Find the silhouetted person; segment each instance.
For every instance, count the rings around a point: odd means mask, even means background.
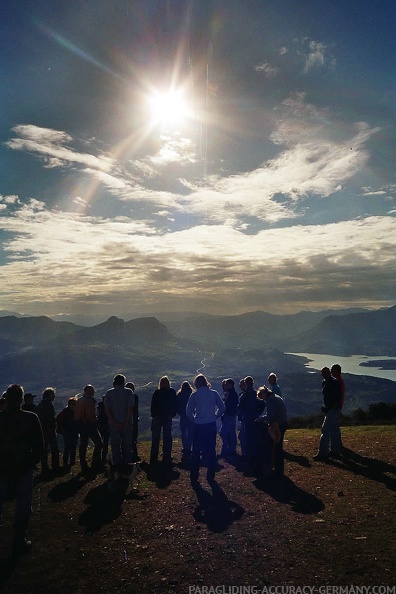
[[[317,455],[313,456],[315,461],[323,461],[327,460],[329,456],[339,457],[341,449],[341,442],[338,422],[342,398],[341,384],[332,376],[329,367],[323,367],[321,373],[323,378],[322,385],[322,391],[324,400],[324,404],[321,410],[326,414],[322,425],[318,451]]]
[[[189,419],[194,423],[193,434],[193,441],[190,476],[192,484],[198,481],[201,456],[205,461],[207,465],[207,479],[210,483],[215,480],[216,460],[216,441],[217,429],[216,420],[225,412],[225,406],[218,392],[210,388],[207,379],[204,375],[199,374],[195,377],[194,382],[195,391],[191,395],[188,402],[186,411]]]
[[[133,382],[126,383],[126,387],[131,389],[133,393],[134,397],[134,404],[132,416],[132,446],[133,462],[142,462],[142,460],[138,453],[138,436],[139,428],[138,430],[139,420],[139,397],[135,390],[135,386]]]
[[[150,464],[155,464],[158,460],[160,438],[162,429],[163,437],[163,453],[162,458],[164,463],[171,463],[172,459],[171,455],[172,451],[172,419],[177,413],[177,399],[175,390],[170,386],[170,382],[167,376],[160,377],[158,388],[153,393],[151,404],[151,413],[152,421],[151,425],[152,435],[152,439],[150,459]]]
[[[25,393],[24,396],[24,402],[21,408],[24,410],[32,412],[36,412],[36,405],[34,404],[34,400],[35,396],[31,393]]]
[[[220,430],[220,436],[222,441],[221,457],[235,456],[237,444],[236,423],[238,412],[239,398],[234,386],[234,382],[230,377],[229,379],[224,380],[223,393],[222,399],[225,405],[225,410],[221,418],[222,424]]]
[[[282,397],[282,392],[280,386],[279,386],[277,377],[275,373],[271,372],[268,377],[269,389],[274,393]]]
[[[131,389],[125,387],[126,380],[125,376],[121,374],[117,374],[114,378],[113,383],[113,388],[107,391],[104,401],[106,411],[109,421],[110,437],[112,456],[112,462],[114,466],[132,463],[133,459],[132,447],[133,437],[133,427],[132,423],[135,398]]]
[[[187,417],[186,408],[188,401],[193,389],[188,381],[184,381],[181,386],[176,395],[177,397],[177,413],[179,414],[180,424],[180,428],[182,443],[182,462],[189,462],[191,457],[191,451],[193,439],[193,422]]]
[[[5,399],[7,403],[6,409],[0,412],[0,517],[3,511],[3,507],[8,495],[10,483],[14,484],[16,500],[16,507],[14,521],[13,541],[12,545],[14,554],[21,554],[30,548],[32,542],[27,539],[27,526],[32,510],[32,500],[34,476],[34,467],[39,462],[44,450],[44,441],[39,419],[37,415],[29,411],[21,410],[23,395],[23,390],[22,386],[14,384],[7,388]]]
[[[241,395],[239,401],[239,414],[242,420],[246,444],[246,466],[247,470],[251,470],[255,468],[257,457],[257,429],[255,425],[255,421],[261,412],[255,389],[253,388],[254,380],[250,375],[245,378],[246,389]]]
[[[67,406],[56,416],[56,433],[62,435],[64,446],[62,460],[64,468],[69,465],[71,466],[75,465],[76,457],[76,452],[78,437],[78,433],[75,418],[75,410],[78,396],[69,397]]]
[[[340,413],[341,413],[344,405],[345,397],[345,384],[343,378],[341,374],[341,366],[338,364],[333,364],[331,368],[331,375],[340,383],[341,389],[341,400]],[[342,448],[342,440],[341,433],[339,425],[339,418],[338,420],[338,426],[340,434],[340,442]]]
[[[283,443],[284,437],[287,427],[287,412],[285,404],[281,396],[277,395],[264,385],[257,390],[257,396],[265,402],[265,410],[256,420],[256,424],[260,429],[259,453],[258,458],[258,465],[261,478],[269,478],[272,474],[277,477],[283,476],[284,472],[284,460]]]
[[[97,425],[96,410],[95,389],[91,384],[87,384],[84,388],[83,396],[77,400],[75,408],[75,419],[78,432],[80,436],[79,455],[81,469],[83,473],[88,472],[89,468],[87,461],[87,450],[90,439],[93,443],[94,447],[91,466],[92,470],[100,470],[101,464],[102,440]]]
[[[102,450],[102,460],[103,464],[106,463],[107,459],[109,445],[110,435],[109,423],[105,408],[104,401],[104,395],[97,405],[97,415],[98,429],[101,436],[103,445]]]
[[[42,399],[36,407],[35,413],[39,416],[44,437],[44,451],[41,463],[42,474],[47,474],[49,469],[48,462],[48,448],[50,449],[52,470],[59,470],[60,465],[59,460],[59,451],[56,433],[56,415],[53,403],[55,396],[55,388],[49,387],[42,392]]]

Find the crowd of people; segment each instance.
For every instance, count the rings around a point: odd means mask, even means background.
[[[82,393],[69,398],[66,407],[57,414],[53,403],[56,393],[54,388],[48,387],[43,392],[40,402],[35,406],[33,394],[24,392],[22,385],[10,384],[0,401],[0,516],[7,496],[10,481],[15,484],[16,502],[13,545],[14,552],[23,552],[32,545],[26,536],[27,525],[31,512],[34,470],[40,462],[43,477],[59,470],[67,471],[76,464],[77,447],[82,474],[104,470],[108,461],[112,472],[123,466],[141,462],[138,450],[139,401],[133,382],[127,382],[125,375],[117,374],[113,380],[113,387],[97,402],[93,384],[86,384]],[[283,440],[287,427],[287,410],[275,372],[268,375],[268,385],[255,388],[253,378],[249,375],[239,381],[239,393],[235,388],[234,380],[230,378],[223,379],[221,393],[212,388],[207,378],[199,373],[191,383],[184,381],[176,393],[167,376],[161,377],[151,400],[151,428],[152,436],[149,465],[154,469],[159,463],[159,451],[162,434],[162,465],[172,465],[172,434],[173,420],[178,414],[182,444],[181,464],[190,470],[191,486],[198,484],[200,466],[206,467],[206,478],[210,485],[214,483],[218,458],[236,460],[238,440],[246,474],[265,480],[280,477],[284,474]],[[325,461],[330,456],[339,456],[341,449],[341,437],[338,418],[343,405],[345,390],[339,365],[322,369],[323,411],[325,415],[316,460]],[[87,458],[87,451],[90,440],[94,446],[90,467]],[[62,466],[61,467],[57,435],[63,438]],[[221,452],[216,454],[216,441],[218,432],[221,439]],[[107,459],[110,444],[111,460]],[[50,452],[51,458],[51,471],[48,458]]]

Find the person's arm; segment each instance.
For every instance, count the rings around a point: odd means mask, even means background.
[[[31,432],[32,464],[35,465],[39,462],[44,452],[44,439],[41,424],[38,416],[33,413],[32,416],[33,417],[31,423],[32,423]]]
[[[189,420],[193,422],[194,422],[195,404],[195,393],[193,392],[190,396],[186,406],[186,414]]]
[[[215,391],[216,397],[216,405],[218,409],[216,415],[217,418],[221,417],[224,413],[226,409],[225,405],[217,391]]]

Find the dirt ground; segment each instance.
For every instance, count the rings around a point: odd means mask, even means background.
[[[34,508],[29,527],[29,536],[34,543],[30,552],[17,560],[8,556],[12,527],[13,501],[8,503],[1,531],[0,551],[3,592],[10,594],[83,593],[102,592],[123,593],[191,593],[193,585],[197,594],[205,587],[251,586],[251,593],[276,585],[310,586],[339,585],[395,585],[395,489],[396,485],[395,430],[393,426],[343,428],[344,452],[342,458],[328,463],[313,462],[319,435],[317,430],[291,430],[286,433],[286,477],[259,483],[254,476],[245,476],[240,457],[232,462],[219,459],[216,485],[212,489],[206,484],[204,468],[201,470],[200,487],[194,490],[190,484],[189,471],[180,464],[180,441],[174,442],[172,467],[152,470],[143,462],[139,490],[108,489],[106,473],[83,477],[78,466],[66,474],[37,482],[34,492]],[[140,453],[146,461],[149,456],[149,442],[140,443]]]

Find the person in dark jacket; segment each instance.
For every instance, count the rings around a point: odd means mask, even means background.
[[[36,412],[36,405],[34,404],[34,400],[35,396],[31,393],[25,393],[24,396],[24,403],[21,408],[24,410],[32,412]]]
[[[57,434],[63,435],[62,436],[64,444],[63,455],[63,466],[66,467],[75,465],[78,434],[77,425],[75,419],[75,410],[78,396],[68,398],[68,405],[60,412],[56,418],[56,428]]]
[[[229,378],[224,380],[223,396],[222,399],[225,405],[225,411],[221,417],[222,425],[219,433],[222,441],[221,457],[235,456],[237,444],[236,422],[238,411],[239,398],[234,386],[235,385],[233,379]]]
[[[254,388],[254,380],[250,375],[244,378],[246,389],[241,395],[239,401],[239,415],[244,429],[246,453],[246,470],[250,471],[255,469],[257,461],[257,450],[258,446],[257,429],[255,425],[255,421],[261,413],[263,409],[262,402],[257,399],[256,391]]]
[[[44,437],[44,453],[41,462],[42,473],[44,474],[48,473],[49,468],[48,463],[48,448],[50,448],[51,456],[52,470],[56,471],[59,470],[60,465],[59,458],[59,451],[56,433],[56,415],[53,401],[55,398],[55,388],[49,387],[42,392],[42,399],[36,408],[35,412],[39,417],[41,424]]]
[[[101,400],[97,404],[97,427],[101,436],[103,444],[102,453],[102,463],[105,464],[107,460],[109,445],[110,434],[109,423],[105,408],[104,399],[104,395]]]
[[[339,428],[339,418],[342,402],[342,391],[340,382],[331,375],[331,371],[328,367],[324,367],[321,371],[323,379],[322,384],[323,402],[322,411],[325,415],[321,430],[321,435],[317,454],[313,458],[317,461],[326,461],[329,456],[339,457],[341,449],[341,438]]]
[[[34,467],[39,462],[44,451],[44,439],[39,419],[37,415],[29,411],[21,410],[23,395],[23,387],[16,384],[8,386],[5,397],[7,402],[7,408],[0,412],[0,517],[7,499],[10,482],[15,486],[16,503],[13,539],[13,554],[18,555],[28,550],[31,545],[31,541],[27,539],[27,526],[32,510],[32,501],[34,477]]]
[[[177,410],[180,420],[180,428],[182,443],[182,463],[187,463],[190,461],[193,438],[193,430],[194,424],[187,416],[186,411],[186,407],[190,396],[193,391],[192,387],[188,381],[184,381],[177,393]]]
[[[177,413],[177,398],[175,390],[171,388],[169,379],[166,375],[160,378],[158,390],[157,388],[153,394],[151,404],[151,410],[152,424],[151,422],[152,438],[150,464],[155,464],[158,460],[160,438],[162,429],[163,435],[163,454],[162,458],[164,463],[171,463],[172,459],[171,455],[172,451],[172,419]]]

